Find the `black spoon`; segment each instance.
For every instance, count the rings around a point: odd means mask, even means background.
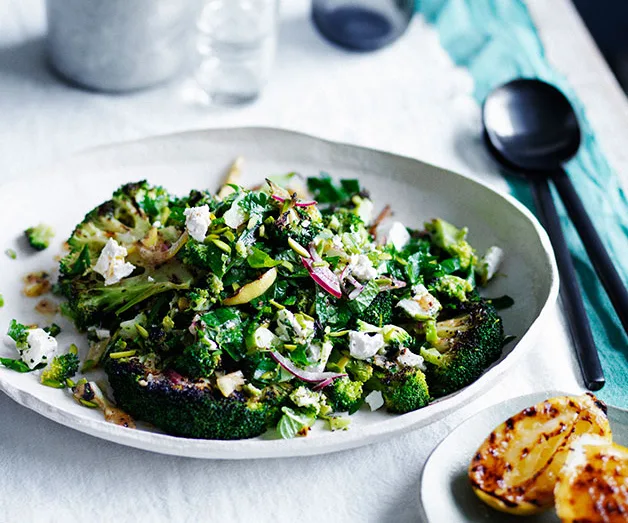
[[[577,194],[561,165],[575,155],[580,145],[580,130],[576,116],[567,98],[554,87],[541,81],[521,79],[510,82],[496,89],[488,95],[483,106],[483,120],[486,141],[497,160],[509,169],[527,176],[534,190],[537,206],[554,247],[561,276],[561,286],[565,297],[564,301],[576,347],[577,354],[586,386],[591,390],[599,390],[605,381],[578,285],[572,259],[565,241],[547,179],[553,180],[599,276],[624,327],[628,333],[628,294]]]

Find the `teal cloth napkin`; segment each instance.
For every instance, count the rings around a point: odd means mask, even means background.
[[[438,31],[442,45],[456,64],[467,68],[475,82],[474,96],[480,105],[491,89],[516,77],[537,77],[555,85],[567,95],[576,109],[583,131],[582,145],[577,157],[567,165],[567,170],[595,225],[625,283],[628,284],[628,200],[616,176],[601,151],[593,130],[586,117],[586,110],[564,78],[551,67],[546,58],[541,40],[523,0],[418,0],[417,9]],[[628,408],[628,339],[572,225],[558,197],[554,194],[566,238],[573,256],[593,332],[608,383],[598,394],[603,400],[618,406]],[[512,194],[534,211],[531,195],[526,183],[508,177]],[[551,351],[552,347],[547,345],[546,350]]]

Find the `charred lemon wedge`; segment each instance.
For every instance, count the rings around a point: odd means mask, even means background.
[[[628,448],[609,442],[606,438],[589,435],[584,435],[573,443],[564,465],[559,474],[555,492],[556,512],[564,523],[586,522],[591,523],[611,523],[628,521]]]
[[[611,430],[606,414],[606,406],[591,394],[576,397],[566,396],[552,398],[527,408],[503,422],[485,440],[474,455],[468,471],[472,486],[477,496],[494,509],[518,515],[534,514],[551,507],[554,501],[554,489],[559,471],[565,462],[570,446],[576,438],[584,434],[593,434],[611,442]]]

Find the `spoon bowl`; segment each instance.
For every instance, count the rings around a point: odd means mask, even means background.
[[[579,124],[573,107],[563,93],[550,84],[534,79],[518,79],[503,85],[490,93],[483,104],[482,116],[488,145],[500,156],[500,161],[528,174],[554,171],[576,154],[580,146],[581,136]]]

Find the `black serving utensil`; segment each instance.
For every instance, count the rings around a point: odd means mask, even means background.
[[[585,310],[572,259],[564,238],[558,215],[551,194],[548,180],[554,181],[599,276],[627,332],[628,328],[628,294],[570,181],[561,165],[576,154],[580,143],[580,129],[573,109],[564,95],[554,87],[541,81],[520,79],[510,82],[492,91],[485,100],[482,113],[485,139],[491,153],[505,168],[528,177],[534,193],[537,207],[554,248],[561,277],[561,285],[566,310],[585,384],[591,390],[598,390],[604,385],[605,380]]]

